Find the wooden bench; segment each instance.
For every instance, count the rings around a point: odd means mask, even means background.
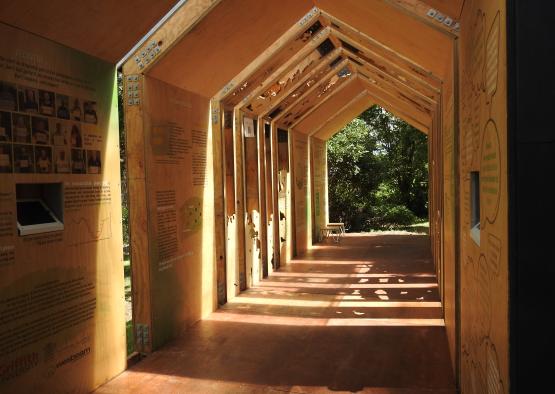
[[[341,238],[345,233],[345,228],[343,223],[329,223],[320,229],[320,239],[321,241],[331,236],[334,242],[339,243]]]

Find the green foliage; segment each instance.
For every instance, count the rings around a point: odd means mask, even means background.
[[[330,212],[330,220],[345,222],[350,231],[366,231],[372,229],[385,229],[402,227],[427,217],[427,183],[428,175],[427,152],[427,136],[376,105],[349,123],[344,129],[328,141],[328,157]]]
[[[126,158],[126,143],[124,118],[123,93],[123,73],[118,69],[117,76],[118,108],[119,120],[120,161],[120,173],[121,183],[122,205],[122,218],[124,253],[125,257],[127,258],[129,254],[129,245],[130,241],[129,230],[129,209],[128,190]]]

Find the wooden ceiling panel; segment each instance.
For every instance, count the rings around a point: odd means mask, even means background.
[[[324,120],[319,128],[310,133],[315,137],[323,140],[327,140],[332,137],[356,117],[376,103],[368,94],[364,93],[354,98],[344,107]]]
[[[268,78],[297,62],[303,57],[307,56],[312,52],[319,53],[313,50],[324,41],[329,35],[329,29],[325,29],[321,22],[317,20],[310,25],[308,29],[303,29],[291,40],[278,51],[274,54],[251,75],[246,80],[241,82],[239,87],[235,89],[223,100],[225,105],[234,107],[243,101],[246,101],[253,92],[262,85]]]
[[[132,48],[177,2],[177,0],[120,0],[116,1],[110,0],[83,1],[67,0],[51,0],[47,2],[38,2],[34,0],[0,1],[0,21],[4,23],[27,31],[115,64],[125,56]]]
[[[451,56],[451,39],[443,33],[423,23],[392,6],[379,0],[315,0],[316,5],[328,14],[372,38],[388,49],[426,70],[431,72],[438,78],[443,79],[447,70],[448,57]]]
[[[318,128],[322,126],[325,121],[332,115],[343,108],[348,104],[356,97],[365,92],[365,88],[357,80],[353,83],[351,83],[343,89],[337,92],[328,100],[317,106],[315,110],[293,127],[294,130],[305,134],[310,134]]]
[[[310,91],[324,78],[334,69],[339,69],[339,66],[346,64],[344,58],[338,58],[339,62],[332,57],[328,59],[322,59],[323,67],[319,67],[313,72],[307,74],[297,86],[290,90],[287,95],[281,95],[274,103],[266,115],[266,119],[270,121],[276,120],[284,114],[286,110],[297,102],[301,98]]]
[[[452,18],[456,19],[460,19],[464,2],[464,0],[422,0],[422,2],[439,11],[442,13],[447,15]]]
[[[348,66],[347,61],[343,61],[326,76],[319,84],[315,85],[310,89],[293,104],[282,113],[277,120],[278,124],[285,128],[291,127],[295,123],[300,120],[303,116],[320,102],[331,96],[335,90],[339,89],[353,77],[353,70]]]
[[[423,125],[427,130],[432,123],[433,114],[429,114],[422,111],[417,107],[400,100],[389,92],[382,89],[374,84],[363,76],[359,74],[359,79],[366,87],[369,93],[374,99],[376,103],[390,112],[396,115],[412,125],[417,124],[419,125],[418,129],[421,130]]]
[[[316,49],[303,58],[301,61],[285,71],[277,78],[271,79],[266,83],[257,91],[253,92],[251,100],[246,102],[242,110],[259,115],[265,115],[271,107],[276,105],[284,98],[301,85],[303,81],[308,79],[322,70],[329,68],[329,64],[340,55],[341,50],[337,48],[323,57]]]
[[[161,59],[150,70],[149,75],[156,78],[206,97],[212,97],[223,87],[285,33],[292,26],[313,8],[312,0],[225,0],[219,4]]]

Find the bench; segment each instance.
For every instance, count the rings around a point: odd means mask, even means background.
[[[334,242],[339,243],[341,238],[345,233],[345,228],[343,223],[329,223],[320,229],[320,241],[324,240],[324,239],[329,237],[333,237]]]

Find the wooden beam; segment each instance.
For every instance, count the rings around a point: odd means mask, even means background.
[[[214,206],[215,224],[214,228],[215,252],[215,260],[217,283],[217,297],[218,305],[222,305],[227,302],[226,277],[226,223],[225,174],[225,153],[223,147],[224,142],[221,105],[219,100],[211,100],[211,119],[213,152],[214,192]]]
[[[447,60],[450,54],[449,49],[451,38],[436,30],[409,16],[381,0],[344,0],[340,2],[333,0],[315,0],[315,4],[321,9],[323,14],[330,17],[333,23],[338,24],[341,29],[345,28],[355,32],[372,41],[374,49],[397,62],[403,63],[418,72],[441,80],[446,76],[447,68]]]
[[[429,11],[434,9],[424,2],[419,0],[384,0],[384,1],[402,12],[423,23],[453,39],[457,38],[460,30],[460,25],[456,14],[448,15],[436,10],[429,15]]]
[[[197,23],[203,19],[215,6],[219,4],[222,0],[189,0],[175,12],[168,21],[161,26],[129,59],[124,66],[127,70],[128,74],[133,74],[144,73],[149,69],[161,58],[170,51],[173,46],[185,35],[195,27]]]
[[[372,99],[375,103],[385,109],[399,118],[405,121],[414,127],[428,135],[431,128],[431,124],[426,124],[416,119],[411,115],[400,109],[389,101],[384,99],[378,95],[376,95],[375,91],[370,90],[370,86],[367,93]]]
[[[263,72],[267,72],[268,69],[272,69],[276,66],[270,66],[266,64],[285,50],[292,50],[292,48],[286,48],[296,41],[302,40],[305,32],[320,16],[320,11],[314,7],[296,23],[292,26],[271,45],[264,50],[261,54],[221,89],[214,97],[223,101],[228,105],[236,106],[237,102],[228,102],[228,97],[237,91],[254,74],[262,69]]]
[[[289,127],[294,129],[297,125],[309,116],[322,105],[329,101],[332,98],[336,96],[336,95],[347,87],[351,85],[356,81],[356,75],[352,75],[346,79],[348,80],[335,89],[329,94],[326,95],[323,99],[316,102],[315,105],[310,108],[298,119]]]
[[[292,103],[283,110],[275,119],[280,125],[282,120],[293,108],[294,108],[305,99],[305,98],[319,87],[321,86],[321,83],[315,83]],[[320,81],[324,81],[328,80],[340,70],[348,64],[348,60],[344,59],[338,64],[329,71]],[[284,128],[288,128],[286,125]]]
[[[243,98],[241,105],[245,111],[256,113],[257,109],[249,107],[251,101],[256,101],[262,95],[278,83],[280,87],[273,90],[281,89],[281,84],[286,86],[296,78],[301,77],[303,73],[309,71],[318,63],[318,59],[322,58],[316,48],[328,38],[330,37],[330,28],[325,28],[316,35],[298,52],[293,55],[289,55],[287,61],[261,83],[258,87]]]
[[[258,118],[258,127],[257,131],[258,135],[257,147],[258,151],[258,193],[260,217],[259,224],[259,239],[260,257],[259,261],[261,265],[267,265],[268,257],[268,221],[266,207],[266,179],[265,156],[265,132],[264,121],[262,118]],[[264,271],[264,267],[260,265],[259,273],[259,277],[254,279],[261,280],[263,277]]]
[[[385,60],[391,65],[395,65],[397,69],[400,69],[414,78],[425,84],[438,90],[441,84],[441,76],[435,75],[431,71],[426,69],[387,47],[378,41],[335,17],[322,11],[322,17],[329,19],[334,33],[342,40],[338,33],[347,38],[356,44],[364,47],[373,54],[374,57],[378,57]]]
[[[393,107],[395,111],[403,113],[405,116],[409,117],[420,124],[429,125],[431,124],[431,120],[434,112],[428,113],[413,105],[407,103],[398,99],[390,93],[368,79],[362,74],[359,73],[359,78],[373,96],[387,103],[388,107]]]
[[[349,102],[332,114],[321,123],[320,126],[309,132],[309,136],[313,136],[322,140],[326,140],[336,133],[348,123],[365,110],[371,107],[374,103],[369,97],[365,89],[364,91],[352,98]]]
[[[359,65],[365,72],[376,80],[382,81],[383,83],[388,85],[387,89],[393,90],[401,94],[409,97],[421,105],[428,107],[433,107],[439,103],[439,95],[435,95],[431,98],[427,96],[420,91],[413,88],[403,81],[397,79],[385,71],[384,71],[372,63],[370,63],[368,59],[360,57],[343,49],[343,55]]]
[[[299,97],[305,93],[312,87],[324,78],[327,73],[337,65],[334,59],[339,59],[336,55],[332,61],[323,60],[318,69],[308,75],[293,88],[289,91],[287,95],[279,96],[277,102],[270,106],[268,108],[264,115],[267,120],[271,121],[276,118]]]
[[[436,81],[432,84],[422,78],[422,76],[412,71],[406,69],[402,67],[397,63],[380,55],[365,45],[366,43],[361,40],[357,40],[351,36],[347,35],[342,31],[332,28],[332,34],[337,36],[342,41],[348,45],[342,45],[346,52],[362,59],[367,63],[372,65],[386,73],[396,80],[405,84],[415,90],[419,92],[426,97],[437,102],[439,95],[441,85]]]
[[[263,93],[262,87],[268,84],[268,82],[274,80],[284,73],[288,68],[292,67],[303,59],[314,59],[314,54],[310,57],[311,52],[315,52],[316,48],[330,36],[330,28],[323,28],[317,33],[304,45],[300,49],[296,51],[297,48],[287,48],[278,55],[277,58],[272,58],[270,62],[262,68],[254,75],[244,82],[227,98],[226,103],[233,106],[242,105]],[[300,36],[296,41],[297,46],[304,43],[304,37]],[[304,65],[301,61],[300,68]]]
[[[366,90],[356,78],[349,86],[338,93],[331,99],[321,105],[313,112],[301,122],[295,126],[295,130],[305,134],[309,134],[316,128],[320,127],[324,121],[328,119],[345,105],[353,100],[353,97],[357,97]]]
[[[151,300],[150,259],[149,221],[147,192],[146,175],[146,157],[145,146],[146,140],[144,122],[144,109],[142,104],[129,106],[124,99],[124,111],[126,130],[126,145],[129,197],[129,218],[131,261],[131,274],[133,286],[132,291],[133,324],[135,334],[137,325],[152,327]],[[149,333],[148,344],[134,334],[135,348],[138,352],[147,353],[152,352],[152,342],[151,333]],[[124,66],[124,75],[138,78],[136,83],[141,93],[143,92],[144,77],[140,75],[133,75],[129,73],[129,66]],[[126,88],[129,81],[124,77]]]
[[[280,228],[279,199],[278,192],[279,186],[278,173],[279,175],[278,156],[278,132],[276,122],[270,122],[271,142],[271,164],[272,186],[273,213],[274,221],[273,226],[274,248],[274,268],[276,269],[280,267],[281,255],[281,241],[279,232]]]
[[[258,97],[254,97],[251,101],[246,103],[242,108],[242,110],[247,110],[246,106],[252,106],[252,112],[264,117],[270,112],[272,107],[276,107],[278,105],[296,89],[301,85],[327,67],[331,61],[341,54],[341,49],[336,47],[332,52],[312,63],[300,72],[297,78],[294,73],[292,74],[289,69],[285,74],[294,76],[290,79],[288,78],[284,84],[280,83],[283,81],[283,77],[277,78],[273,80],[269,80],[261,90],[261,92],[269,91],[270,87],[277,84],[284,85],[283,88],[264,99],[258,99]]]
[[[375,88],[384,94],[394,99],[399,102],[401,102],[423,114],[425,116],[431,116],[432,113],[438,109],[438,105],[431,106],[429,105],[423,105],[419,102],[404,94],[400,93],[395,90],[391,89],[387,84],[384,84],[382,80],[378,78],[374,78],[371,76],[366,74],[366,70],[362,66],[357,66],[357,70],[360,76],[365,79],[369,81]]]
[[[236,270],[235,294],[237,294],[242,290],[246,289],[246,274],[245,235],[245,201],[244,178],[244,161],[243,138],[243,115],[240,110],[234,109],[234,131],[235,163],[235,194],[237,230],[237,239],[236,243],[237,247],[236,256]]]

